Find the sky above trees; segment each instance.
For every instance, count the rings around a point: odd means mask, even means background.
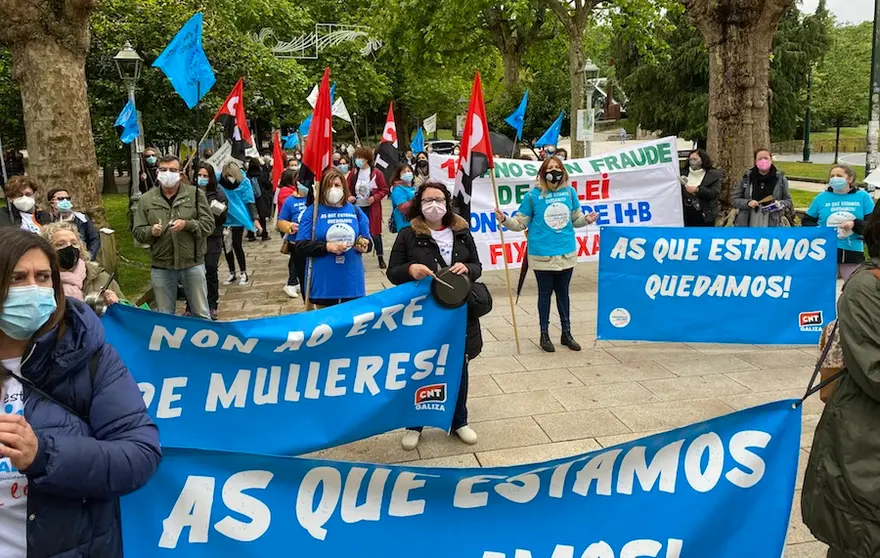
[[[865,21],[872,21],[873,17],[875,0],[827,0],[827,6],[830,12],[835,15],[839,22],[844,22],[859,23]],[[809,13],[813,13],[818,5],[818,0],[803,0],[801,7],[802,10]]]

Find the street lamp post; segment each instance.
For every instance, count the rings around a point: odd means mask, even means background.
[[[129,99],[136,111],[135,95],[136,83],[140,75],[143,60],[132,47],[130,42],[126,41],[124,47],[113,57],[120,77],[127,87]],[[131,179],[129,195],[130,201],[130,216],[134,210],[134,205],[140,197],[139,184],[140,167],[139,163],[138,140],[130,143],[131,153],[131,166],[130,175]]]
[[[811,128],[812,106],[812,85],[813,69],[811,66],[808,78],[807,91],[808,95],[806,111],[804,121],[804,130],[803,163],[811,163]]]
[[[594,119],[593,106],[593,95],[598,82],[600,68],[594,64],[591,59],[587,59],[582,70],[584,78],[586,97],[586,103],[585,110],[587,111],[591,121]],[[576,129],[582,133],[584,148],[584,157],[591,157],[591,141],[586,140],[587,134],[587,130],[580,130],[580,122]]]

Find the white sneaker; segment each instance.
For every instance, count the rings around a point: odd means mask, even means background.
[[[250,284],[248,274],[245,272],[243,272],[240,277],[239,280],[239,285],[242,286],[247,286]]]
[[[411,451],[416,449],[418,445],[420,440],[421,432],[414,430],[407,430],[403,437],[401,441],[402,448],[406,451]]]
[[[471,445],[475,445],[478,441],[478,435],[468,426],[466,425],[459,428],[455,431],[459,438],[466,444]]]
[[[295,299],[299,298],[300,294],[298,285],[288,285],[283,288],[284,293],[291,298]]]
[[[235,282],[237,278],[235,274],[234,273],[230,273],[227,279],[223,284],[227,286],[231,285]]]

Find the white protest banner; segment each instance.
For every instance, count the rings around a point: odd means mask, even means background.
[[[207,160],[203,162],[211,165],[214,168],[215,172],[222,172],[222,168],[228,163],[232,161],[240,162],[232,156],[232,147],[231,143],[227,141]]]
[[[437,113],[427,118],[423,122],[423,127],[426,133],[428,134],[436,132],[437,118]]]
[[[591,142],[594,141],[594,130],[595,126],[594,109],[590,108],[591,109],[581,109],[577,111],[577,120],[578,124],[577,129],[577,141]]]
[[[683,226],[683,212],[675,138],[665,139],[629,146],[617,151],[589,158],[564,161],[572,185],[576,191],[585,212],[596,211],[600,216],[596,224],[576,231],[579,261],[597,261],[599,256],[599,227],[605,225],[636,226]],[[501,244],[494,210],[495,204],[489,173],[473,181],[470,225],[484,269],[502,269],[505,263],[501,258],[504,253],[511,267],[521,266],[526,253],[527,242],[525,234],[505,229],[506,250]],[[515,214],[529,191],[536,186],[536,176],[542,162],[495,158],[495,176],[502,211],[508,215]],[[443,183],[452,191],[455,183],[456,157],[431,154],[430,159],[430,177]]]

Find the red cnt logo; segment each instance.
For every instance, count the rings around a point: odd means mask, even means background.
[[[415,404],[417,405],[427,403],[446,403],[446,389],[447,385],[444,383],[425,386],[418,389],[415,394]]]
[[[800,327],[820,326],[823,325],[823,311],[815,311],[813,312],[804,312],[799,314],[799,323]]]

